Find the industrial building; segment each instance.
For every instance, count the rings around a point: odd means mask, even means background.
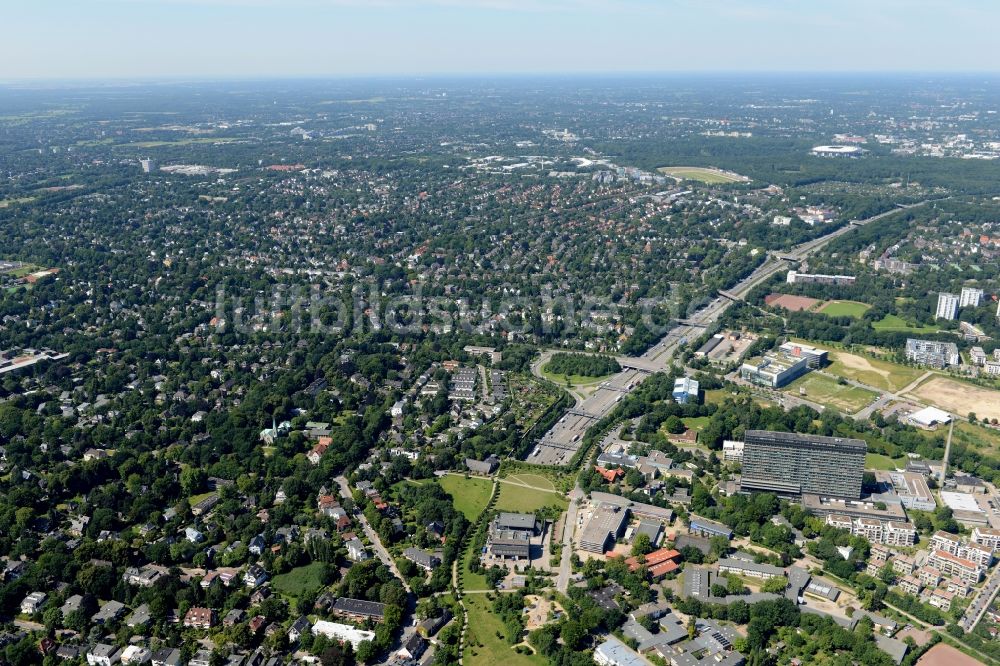
[[[895,492],[903,506],[907,508],[925,511],[932,511],[936,509],[936,502],[923,475],[911,472],[891,472],[886,474]]]
[[[867,444],[862,440],[755,430],[745,433],[741,487],[742,492],[773,492],[780,495],[796,497],[806,493],[829,497],[856,499],[861,496],[861,487]]]
[[[923,429],[934,429],[940,424],[947,424],[953,419],[949,413],[934,407],[927,407],[911,413],[905,419],[913,425]]]
[[[672,394],[675,401],[679,404],[697,404],[699,396],[699,382],[695,380],[685,377],[680,377],[675,380]]]
[[[580,538],[580,548],[585,551],[602,554],[611,547],[623,535],[630,513],[628,508],[605,504],[598,504]]]

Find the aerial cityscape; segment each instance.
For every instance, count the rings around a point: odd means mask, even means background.
[[[322,664],[573,666],[955,665],[1000,663],[1000,77],[963,70],[886,73],[845,64],[842,72],[630,70],[617,65],[599,73],[490,70],[472,52],[469,70],[370,75],[284,76],[139,77],[92,62],[93,77],[4,64],[0,93],[0,664],[255,666]],[[603,11],[571,1],[558,10],[531,8],[543,24],[573,9],[591,21]],[[474,5],[504,21],[524,10],[499,2]],[[429,12],[470,10],[428,1]],[[344,16],[367,11],[345,1]]]

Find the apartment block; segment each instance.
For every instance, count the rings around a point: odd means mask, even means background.
[[[946,367],[960,364],[960,356],[956,343],[914,339],[907,339],[905,353],[908,361],[940,369]]]
[[[933,550],[928,559],[928,564],[936,568],[944,575],[957,577],[961,582],[971,586],[977,584],[982,576],[982,569],[974,562],[951,554],[945,551]]]
[[[960,300],[959,307],[979,307],[982,302],[984,295],[984,290],[976,288],[963,287],[960,294]]]
[[[943,292],[939,294],[936,311],[935,318],[938,319],[952,320],[956,319],[960,301],[960,297],[954,294]]]
[[[976,526],[973,530],[970,536],[972,543],[979,545],[994,551],[1000,548],[1000,530]]]

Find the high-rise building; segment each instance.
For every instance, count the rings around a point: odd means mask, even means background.
[[[960,300],[958,295],[943,292],[939,294],[935,318],[940,319],[953,320],[956,318]]]
[[[982,301],[985,292],[982,289],[963,287],[960,294],[960,303],[959,307],[979,307]]]
[[[745,492],[771,492],[786,496],[799,496],[807,494],[829,497],[856,499],[861,496],[861,488],[867,444],[862,440],[756,430],[746,431],[744,445],[741,490]]]
[[[156,170],[157,164],[152,158],[140,159],[140,164],[144,173],[150,173]]]

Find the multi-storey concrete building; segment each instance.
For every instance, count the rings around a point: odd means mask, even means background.
[[[915,596],[919,594],[922,588],[922,586],[919,580],[912,576],[903,576],[898,582],[898,587],[907,593]]]
[[[960,300],[959,296],[954,294],[943,292],[939,294],[937,305],[935,318],[940,319],[953,320],[956,318]]]
[[[972,586],[980,581],[982,574],[982,570],[978,564],[970,560],[958,557],[945,551],[937,550],[932,550],[927,563],[936,568],[944,575],[957,577],[962,583]]]
[[[893,521],[885,521],[869,518],[854,518],[841,514],[830,514],[825,518],[828,525],[848,530],[854,535],[864,536],[871,544],[882,544],[894,546],[909,546],[915,544],[917,540],[917,532],[913,523]],[[878,565],[885,563],[884,558]]]
[[[966,543],[958,536],[942,531],[938,531],[932,536],[929,548],[933,550],[943,551],[962,559],[972,561],[982,568],[988,568],[992,562],[992,549],[974,542]]]
[[[963,287],[960,294],[960,300],[959,307],[979,307],[984,296],[984,290],[976,288]]]
[[[971,542],[994,551],[1000,548],[1000,530],[976,526],[971,533]]]
[[[757,563],[750,560],[731,558],[724,558],[719,560],[718,565],[720,574],[733,573],[740,576],[758,578],[766,580],[785,576],[784,569],[771,565],[762,563]]]
[[[960,363],[960,356],[956,343],[914,339],[907,339],[905,353],[908,361],[937,368],[942,368]]]
[[[629,509],[613,505],[600,504],[594,510],[589,521],[580,538],[580,548],[585,551],[603,554],[623,534],[629,518]]]
[[[821,496],[856,499],[860,497],[867,444],[862,440],[756,430],[750,430],[745,434],[741,488],[743,492],[772,492],[782,495],[795,497],[807,493]]]

